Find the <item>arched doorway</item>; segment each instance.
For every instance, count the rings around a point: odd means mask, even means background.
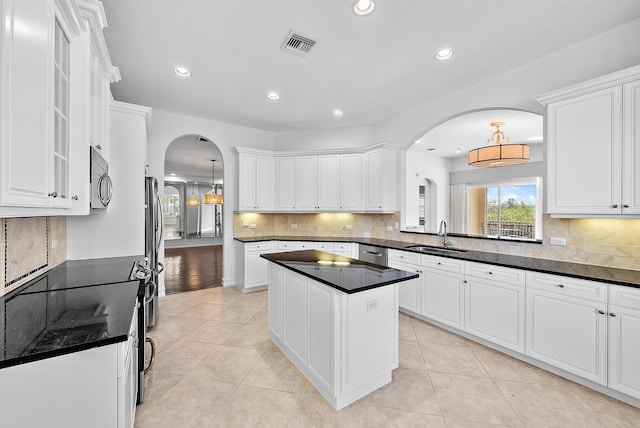
[[[165,155],[164,200],[165,284],[165,293],[170,294],[207,288],[222,286],[223,228],[223,188],[224,166],[221,153],[215,143],[203,136],[190,134],[176,138],[167,148]]]

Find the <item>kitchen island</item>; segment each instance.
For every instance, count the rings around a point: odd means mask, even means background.
[[[398,287],[404,281],[415,279],[419,275],[315,250],[307,250],[260,255],[269,262],[269,334],[271,339],[334,408],[338,410],[391,382],[392,370],[398,367]]]

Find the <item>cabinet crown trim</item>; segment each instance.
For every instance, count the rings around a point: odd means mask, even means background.
[[[585,81],[562,88],[541,94],[536,96],[536,100],[540,103],[544,105],[593,92],[597,90],[620,85],[636,80],[640,80],[640,65],[639,65]]]
[[[268,150],[245,147],[234,147],[234,150],[238,153],[258,154],[276,156],[276,157],[285,156],[312,155],[350,154],[361,154],[373,150],[387,148],[385,149],[398,150],[400,147],[384,143],[379,143],[370,146],[358,148],[343,148],[319,150],[310,150],[306,151],[302,150],[294,151],[288,151]]]

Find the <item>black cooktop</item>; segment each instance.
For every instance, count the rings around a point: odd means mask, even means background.
[[[48,358],[127,340],[137,295],[144,290],[139,280],[129,281],[134,261],[141,259],[139,256],[71,261],[67,261],[10,293],[0,298],[0,345],[0,368],[11,366],[41,359]]]

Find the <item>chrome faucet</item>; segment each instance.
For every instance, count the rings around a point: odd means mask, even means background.
[[[443,219],[440,224],[438,235],[443,236],[443,244],[444,248],[449,248],[453,243],[447,239],[447,226],[445,220]]]

